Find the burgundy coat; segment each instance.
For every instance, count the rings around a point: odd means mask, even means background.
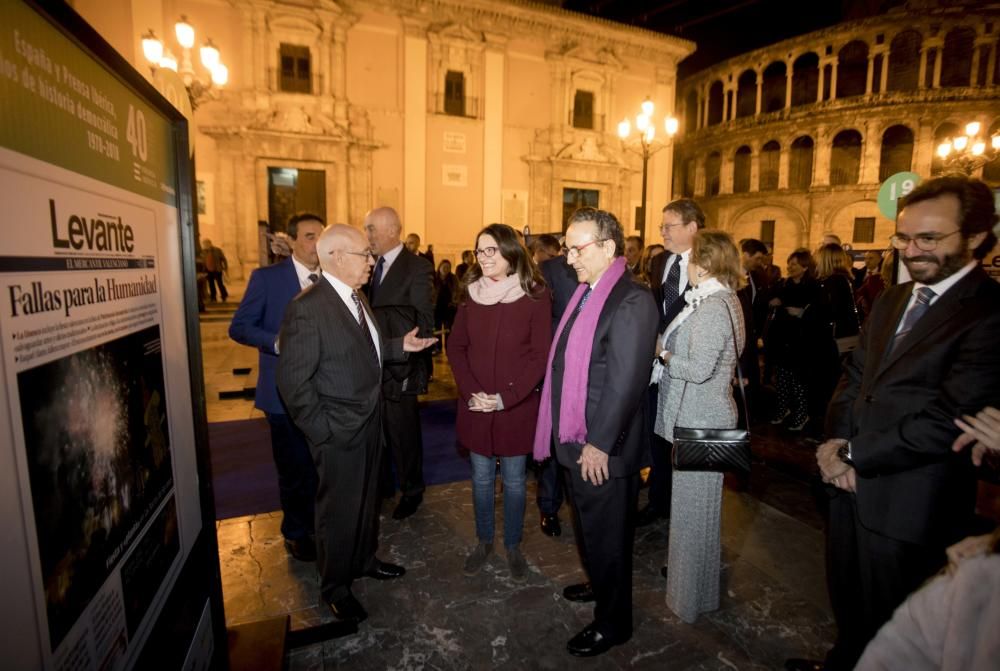
[[[481,305],[468,298],[459,306],[447,344],[447,354],[459,392],[456,432],[459,444],[473,452],[486,456],[515,456],[531,454],[540,395],[551,338],[551,301],[548,290],[542,289],[533,297],[525,296],[510,304]],[[468,400],[475,392],[500,393],[504,410],[488,413],[473,412],[468,409]]]

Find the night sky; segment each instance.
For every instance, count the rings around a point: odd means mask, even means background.
[[[565,9],[601,17],[691,40],[698,45],[698,51],[679,65],[678,77],[682,78],[730,57],[792,37],[850,20],[876,15],[903,4],[903,0],[820,0],[813,2],[794,0],[565,0],[560,4]]]

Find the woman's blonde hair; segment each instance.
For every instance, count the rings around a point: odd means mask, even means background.
[[[841,245],[829,243],[821,246],[815,257],[816,267],[816,274],[819,279],[824,279],[838,273],[847,275],[849,276],[852,265],[850,258]]]
[[[697,265],[730,289],[737,290],[745,284],[745,277],[740,264],[740,257],[739,252],[732,238],[728,233],[717,230],[701,229],[694,237],[691,255],[691,260]]]

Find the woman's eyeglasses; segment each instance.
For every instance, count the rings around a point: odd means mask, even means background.
[[[493,246],[489,246],[482,249],[473,250],[477,258],[481,256],[486,258],[490,258],[494,257],[498,250],[498,247]]]

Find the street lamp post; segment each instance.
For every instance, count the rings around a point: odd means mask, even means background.
[[[967,175],[972,175],[976,170],[1000,157],[1000,132],[993,134],[989,139],[980,134],[982,127],[979,122],[971,122],[965,125],[965,135],[948,138],[937,147],[937,154],[946,170],[959,171]]]
[[[191,53],[195,43],[195,30],[183,14],[175,25],[175,38],[182,51],[182,58],[180,65],[170,49],[149,29],[142,37],[143,52],[153,73],[162,67],[177,72],[186,88],[193,112],[203,100],[214,99],[217,95],[217,87],[223,87],[228,81],[228,68],[222,63],[219,50],[209,37],[200,48],[199,53],[201,62],[210,75],[207,79],[202,79],[194,69]]]
[[[648,171],[648,164],[650,157],[671,144],[671,140],[678,130],[678,120],[673,117],[664,117],[663,124],[667,139],[661,140],[656,137],[656,125],[653,120],[654,106],[653,102],[648,97],[641,105],[641,110],[635,119],[635,128],[638,135],[631,138],[632,130],[632,125],[628,118],[623,119],[618,125],[618,134],[625,149],[639,155],[642,159],[642,193],[638,219],[641,224],[640,230],[644,231],[646,224],[646,214]]]

